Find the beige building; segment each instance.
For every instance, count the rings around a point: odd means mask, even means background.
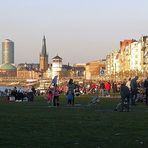
[[[140,39],[140,41],[142,45],[142,50],[141,57],[142,61],[141,64],[144,74],[146,75],[147,72],[148,74],[148,36],[142,36]]]
[[[86,62],[86,67],[85,78],[88,80],[97,80],[100,76],[100,72],[103,68],[104,72],[105,72],[105,61],[101,60],[96,60],[98,61],[94,61],[87,63]],[[103,74],[105,75],[105,73]]]
[[[28,79],[39,79],[41,74],[39,71],[29,70],[28,69],[24,67],[25,68],[18,68],[17,71],[17,78],[19,79],[23,79],[21,80],[25,79],[23,80]]]

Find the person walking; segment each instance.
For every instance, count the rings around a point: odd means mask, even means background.
[[[47,91],[47,97],[46,95],[47,99],[47,103],[51,105],[52,105],[53,94],[51,88],[49,87]]]
[[[119,111],[121,112],[125,111],[129,112],[129,106],[130,92],[129,88],[126,86],[126,81],[123,81],[120,88],[121,102],[117,104],[116,109],[115,107],[114,111],[118,111],[119,107],[121,107]]]
[[[105,85],[103,81],[101,81],[100,84],[100,95],[103,96],[104,96]]]
[[[54,87],[54,91],[53,104],[55,106],[59,106],[59,101],[60,91],[58,86],[57,83]]]
[[[131,89],[131,79],[130,77],[126,83],[126,85],[129,89],[130,91]]]
[[[126,107],[128,112],[129,112],[129,103],[130,95],[130,91],[128,87],[126,86],[126,82],[123,82],[121,85],[120,91],[121,99],[121,111],[122,113],[125,107]],[[126,102],[126,103],[125,104],[125,102]]]
[[[130,77],[126,83],[126,86],[129,88],[130,92],[130,96],[129,103],[132,104],[131,99],[131,79]]]
[[[138,86],[137,79],[138,81],[138,76],[134,76],[136,77],[132,79],[130,84],[131,88],[131,105],[136,105],[135,102],[137,98]]]
[[[106,96],[106,97],[110,97],[111,84],[110,81],[107,81],[105,84]]]
[[[148,76],[144,81],[144,85],[146,98],[146,102],[145,102],[147,106],[148,104]]]
[[[72,97],[73,97],[72,100],[72,105],[74,105],[74,103],[75,99],[74,101],[75,97],[74,98],[75,94],[74,96],[74,91],[76,87],[76,86],[73,81],[73,79],[70,79],[67,85],[68,89],[67,94],[71,93]]]

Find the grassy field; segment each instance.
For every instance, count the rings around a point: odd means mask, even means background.
[[[101,99],[100,103],[94,106],[87,106],[88,102],[90,101],[89,96],[82,96],[76,98],[76,103],[82,104],[81,106],[73,107],[66,107],[66,100],[65,96],[61,96],[60,103],[61,106],[57,108],[48,107],[48,105],[44,99],[40,97],[36,97],[35,101],[31,103],[26,102],[16,103],[8,102],[1,98],[0,105],[0,147],[21,148],[25,147],[30,148],[40,148],[38,147],[49,148],[144,148],[148,148],[148,107],[144,103],[140,103],[136,106],[131,108],[133,109],[129,112],[115,112],[113,111],[115,107],[119,100],[117,99],[105,98],[107,99]]]

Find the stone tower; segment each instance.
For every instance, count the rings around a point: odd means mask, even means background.
[[[48,56],[46,50],[46,40],[44,35],[42,45],[42,52],[40,54],[40,64],[39,62],[40,66],[40,70],[41,72],[45,72],[48,68]]]

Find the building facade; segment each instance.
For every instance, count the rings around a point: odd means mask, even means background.
[[[61,76],[62,72],[62,58],[57,55],[57,57],[56,55],[53,59],[52,57],[52,79],[56,76],[58,76],[58,80]]]
[[[12,78],[17,76],[17,71],[16,67],[11,64],[7,63],[5,64],[0,65],[0,77],[3,78]]]
[[[142,70],[141,65],[141,51],[142,47],[140,42],[135,42],[131,43],[131,49],[130,60],[131,58],[130,65],[130,69],[133,70],[138,71],[136,70],[141,71]]]
[[[106,74],[104,72],[103,74],[99,73],[103,70],[105,71],[105,62],[107,61],[101,60],[96,60],[98,61],[94,61],[87,63],[86,64],[85,79],[88,80],[96,80],[100,78]]]
[[[142,36],[140,40],[140,41],[142,45],[142,55],[141,53],[142,57],[140,58],[142,58],[142,62],[141,63],[143,71],[145,74],[145,76],[147,72],[148,74],[148,36]]]
[[[125,79],[129,77],[133,77],[136,75],[143,77],[147,75],[148,73],[148,36],[143,36],[138,40],[133,40],[133,39],[121,41],[120,44],[120,49],[118,52],[114,51],[107,55],[106,59],[107,63],[106,61],[107,74],[109,78],[116,78],[116,76],[120,79]],[[115,73],[113,72],[114,70],[115,72]],[[117,58],[114,58],[115,57]]]
[[[17,67],[17,78],[19,79],[23,79],[21,80],[26,79],[39,79],[39,78],[41,74],[39,73],[41,72],[33,68],[28,67],[32,65],[30,64],[25,64],[24,66],[20,65]]]
[[[5,63],[14,64],[14,42],[8,39],[5,39],[3,43],[2,41],[2,64],[7,64]]]

